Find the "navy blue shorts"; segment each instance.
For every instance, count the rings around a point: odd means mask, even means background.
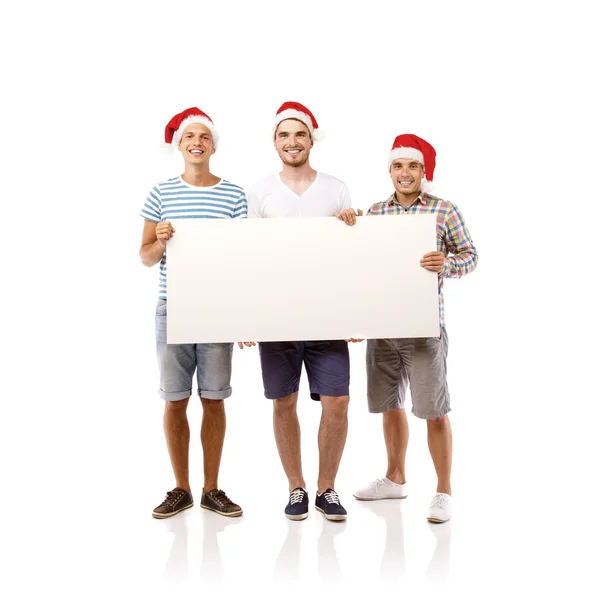
[[[260,358],[265,395],[267,399],[277,399],[285,397],[298,391],[303,361],[305,364],[312,400],[320,400],[320,395],[331,396],[349,396],[350,367],[348,343],[339,339],[333,341],[279,342],[265,342],[259,343]]]

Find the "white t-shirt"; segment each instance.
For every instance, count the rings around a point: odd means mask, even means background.
[[[336,213],[351,207],[351,202],[348,189],[344,182],[330,175],[317,171],[316,179],[300,197],[285,185],[278,173],[268,176],[253,186],[248,195],[248,218],[306,217],[319,217],[332,216]]]

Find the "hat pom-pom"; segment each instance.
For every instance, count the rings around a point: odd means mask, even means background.
[[[314,142],[318,142],[324,140],[326,136],[325,132],[320,128],[318,128],[313,132],[312,137],[312,138]]]
[[[171,143],[162,142],[160,145],[160,149],[162,154],[166,156],[172,156],[173,154],[173,147]]]
[[[434,183],[424,179],[422,182],[421,186],[421,190],[423,193],[432,194],[432,193],[436,187]]]

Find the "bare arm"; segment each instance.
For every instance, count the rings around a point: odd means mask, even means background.
[[[166,248],[167,240],[171,238],[175,230],[169,221],[156,223],[145,218],[141,246],[139,253],[142,263],[146,266],[151,267],[160,261]]]

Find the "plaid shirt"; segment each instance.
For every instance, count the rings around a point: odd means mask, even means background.
[[[439,282],[438,286],[439,302],[440,326],[444,327],[444,308],[443,285],[444,277],[458,278],[471,272],[477,267],[478,255],[461,213],[455,205],[426,193],[421,193],[409,208],[405,208],[398,202],[394,193],[385,201],[373,204],[366,215],[436,214],[437,220],[437,250],[445,254],[445,263],[443,269],[439,274]]]

